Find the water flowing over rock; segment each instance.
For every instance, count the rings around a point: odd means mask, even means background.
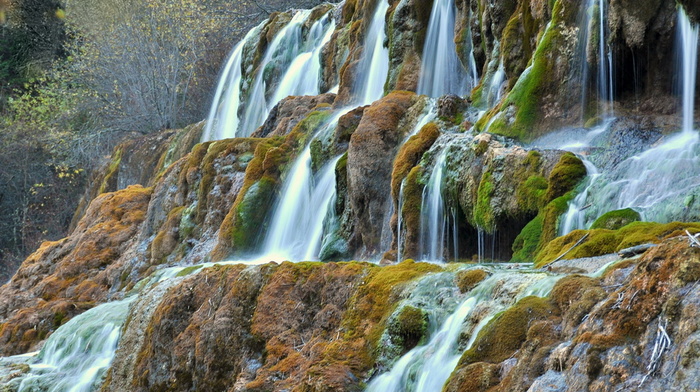
[[[698,6],[687,1],[529,0],[351,0],[273,14],[239,41],[224,64],[208,119],[181,130],[167,130],[123,142],[92,176],[68,238],[42,244],[0,290],[0,355],[0,390],[161,391],[647,391],[699,389],[698,312],[700,301],[698,134],[696,127]]]

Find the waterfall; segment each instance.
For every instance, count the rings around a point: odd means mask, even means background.
[[[612,112],[612,104],[614,97],[614,68],[612,48],[607,44],[608,28],[608,0],[587,0],[585,4],[584,16],[580,30],[585,34],[582,38],[586,44],[581,46],[582,54],[581,53],[583,71],[582,92],[584,108],[588,103],[586,99],[590,76],[588,57],[589,50],[595,49],[595,56],[597,57],[596,84],[597,97],[601,116],[609,116]]]
[[[336,25],[329,12],[312,25],[306,37],[302,35],[303,27],[312,11],[306,10],[296,12],[291,21],[276,34],[267,49],[254,77],[252,85],[248,91],[241,92],[242,72],[250,64],[244,64],[243,48],[252,40],[257,39],[265,23],[251,30],[242,41],[236,45],[225,66],[216,89],[202,141],[215,140],[240,136],[248,136],[264,122],[271,109],[286,96],[319,95],[322,74],[321,59],[322,48],[330,41]],[[239,113],[242,102],[246,104],[244,113]],[[275,91],[269,91],[275,86]]]
[[[306,147],[295,161],[286,176],[279,200],[275,209],[271,225],[265,241],[262,254],[264,259],[280,261],[289,260],[296,261],[307,260],[316,260],[320,249],[323,235],[324,220],[335,197],[335,168],[340,156],[333,158],[320,169],[318,174],[314,175],[312,168],[311,143],[307,143]],[[311,140],[323,136],[335,130],[339,120],[348,110],[339,111],[326,125],[325,124]]]
[[[682,131],[685,133],[694,133],[693,128],[695,95],[695,91],[697,70],[697,59],[699,30],[697,25],[693,24],[689,19],[683,8],[679,8],[678,17],[678,26],[681,43],[682,57],[681,71],[682,79],[682,102],[683,106]]]
[[[275,37],[270,44],[260,65],[246,102],[246,108],[244,117],[240,131],[242,136],[248,136],[259,126],[263,123],[272,107],[273,103],[268,103],[266,96],[268,81],[265,80],[266,69],[285,69],[297,55],[301,45],[303,24],[310,12],[309,10],[303,10],[297,12],[292,19]]]
[[[275,104],[288,96],[313,95],[317,95],[320,93],[319,88],[321,71],[321,50],[331,39],[335,26],[335,21],[331,20],[328,14],[312,25],[306,45],[306,51],[298,55],[292,62],[281,80],[272,100]]]
[[[391,370],[374,378],[368,385],[367,392],[381,392],[440,391],[458,363],[463,351],[470,348],[481,330],[492,317],[511,306],[516,301],[529,295],[546,296],[559,278],[541,273],[524,273],[502,269],[497,266],[481,267],[488,270],[493,274],[470,291],[449,316],[432,324],[438,326],[429,331],[429,339],[425,345],[415,347],[396,361]],[[463,347],[460,343],[460,337],[471,336]]]
[[[89,392],[98,387],[103,375],[110,365],[115,353],[121,329],[129,310],[129,305],[135,297],[130,297],[123,300],[100,305],[73,318],[54,332],[49,338],[39,354],[36,363],[30,365],[31,372],[21,380],[18,391],[25,392],[40,390],[51,392]]]
[[[449,222],[449,218],[445,211],[442,188],[443,186],[443,176],[448,148],[446,147],[441,151],[436,160],[428,183],[423,190],[421,206],[420,235],[420,254],[422,260],[435,261],[440,261],[444,260],[444,249]]]
[[[427,103],[423,113],[414,126],[411,132],[405,138],[402,143],[403,144],[411,137],[419,133],[422,128],[429,123],[437,118],[437,100],[430,98]],[[403,209],[404,195],[405,177],[401,183],[398,198],[397,219],[398,217],[397,226],[397,261],[401,261],[403,256],[402,252],[402,248],[404,240],[402,231],[403,225],[403,218],[402,213]]]
[[[261,25],[250,30],[243,40],[237,44],[228,59],[218,83],[211,108],[206,123],[205,129],[202,135],[202,142],[235,137],[239,125],[238,110],[240,103],[240,87],[242,74],[243,56],[242,54],[244,46],[249,42],[251,38],[256,36],[262,27]]]
[[[585,219],[585,211],[589,206],[586,202],[592,187],[600,176],[600,172],[594,164],[585,158],[582,159],[587,171],[587,177],[585,187],[569,204],[567,211],[562,218],[559,230],[559,235],[562,236],[567,234],[574,230],[588,228]]]
[[[496,73],[492,77],[491,81],[489,85],[487,96],[487,107],[491,108],[502,99],[502,87],[505,81],[505,69],[501,58]]]
[[[569,209],[564,216],[560,233],[564,234],[570,230],[588,228],[600,215],[613,210],[632,208],[639,212],[645,221],[668,222],[674,220],[685,220],[691,206],[694,202],[693,194],[700,190],[700,176],[696,169],[700,163],[700,138],[693,128],[695,83],[697,67],[698,27],[690,22],[683,9],[679,7],[678,20],[678,38],[680,42],[677,46],[682,52],[679,72],[682,76],[680,89],[683,103],[681,132],[667,137],[664,141],[641,153],[626,159],[600,175],[590,162],[586,163],[589,174],[593,173],[584,191],[570,204]],[[581,146],[586,147],[593,138],[589,137],[578,143],[570,143],[561,148],[572,150]],[[590,133],[598,134],[593,129]]]
[[[385,82],[388,75],[389,67],[389,49],[384,45],[386,38],[386,24],[385,22],[386,14],[390,6],[388,0],[381,0],[378,5],[372,19],[364,41],[363,52],[359,63],[355,73],[356,77],[355,84],[355,100],[359,106],[370,104],[383,96]]]
[[[477,79],[470,80],[476,75],[475,61],[470,67],[470,75],[467,75],[458,57],[454,40],[455,34],[455,21],[456,9],[454,0],[434,0],[423,52],[421,74],[418,86],[418,93],[436,97],[448,94],[465,95],[473,86]],[[473,56],[470,50],[469,60],[472,64]]]

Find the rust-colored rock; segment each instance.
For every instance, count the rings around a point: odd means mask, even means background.
[[[109,292],[112,287],[119,288],[121,275],[129,271],[131,266],[120,256],[131,244],[145,216],[152,189],[139,186],[132,186],[117,192],[104,194],[95,199],[71,236],[60,241],[45,243],[25,261],[11,281],[0,288],[0,353],[6,355],[27,352],[36,344],[73,316],[99,303],[109,299]]]

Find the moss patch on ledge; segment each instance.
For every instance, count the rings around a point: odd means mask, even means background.
[[[591,225],[590,229],[602,229],[617,230],[633,222],[641,220],[641,215],[636,211],[630,208],[625,208],[627,209],[616,210],[608,212],[602,215]]]
[[[476,225],[484,229],[489,232],[493,232],[495,225],[495,221],[493,209],[491,205],[491,198],[493,197],[495,190],[492,175],[490,172],[485,172],[482,176],[477,192],[477,198],[473,214]]]
[[[438,272],[443,269],[437,265],[426,263],[418,263],[410,260],[394,265],[372,269],[364,280],[364,283],[350,300],[347,312],[343,320],[342,324],[346,331],[345,340],[354,340],[359,339],[366,342],[370,347],[375,348],[386,326],[387,321],[398,301],[390,299],[398,295],[397,288],[403,284],[431,272]]]
[[[395,160],[392,175],[391,184],[392,198],[397,199],[399,195],[400,185],[403,180],[409,173],[414,166],[418,163],[425,152],[428,151],[440,134],[436,123],[428,123],[417,134],[409,138],[407,142],[402,146]]]
[[[675,222],[664,224],[653,222],[634,222],[618,230],[597,229],[589,230],[576,230],[564,236],[555,239],[546,245],[535,257],[536,267],[540,267],[554,260],[570,248],[588,232],[588,237],[581,243],[564,256],[564,259],[572,259],[597,256],[614,253],[626,248],[647,243],[658,243],[668,238],[685,235],[685,229],[694,234],[700,232],[700,223],[689,223]]]
[[[480,331],[472,347],[463,353],[459,363],[458,369],[477,362],[499,363],[511,357],[526,339],[529,326],[534,321],[546,319],[556,314],[557,310],[548,299],[532,296],[521,299],[513,306],[496,316]]]
[[[553,169],[549,177],[549,186],[546,193],[546,200],[551,201],[564,195],[575,187],[586,175],[587,171],[585,166],[581,160],[572,153],[567,152],[561,156],[560,160]]]

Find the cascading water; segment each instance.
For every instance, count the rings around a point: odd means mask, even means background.
[[[609,211],[627,208],[632,208],[638,211],[645,221],[667,222],[674,220],[694,220],[693,216],[686,215],[693,210],[690,206],[694,201],[694,194],[700,193],[700,176],[696,169],[700,163],[700,148],[698,133],[693,129],[695,86],[697,65],[698,27],[691,23],[684,11],[680,9],[678,15],[678,35],[682,52],[682,61],[679,72],[682,76],[683,119],[681,132],[668,138],[661,143],[639,154],[626,159],[613,168],[591,178],[585,191],[577,197],[564,217],[562,234],[570,230],[589,227],[597,217]],[[562,148],[578,147],[578,144]],[[589,168],[589,173],[597,171]]]
[[[261,25],[249,31],[249,33],[235,47],[228,59],[217,86],[211,109],[207,119],[205,129],[202,136],[202,142],[235,137],[239,126],[238,110],[240,103],[240,87],[242,74],[243,56],[243,49],[252,37],[255,37],[262,27]]]
[[[685,134],[696,134],[693,124],[694,116],[695,92],[697,69],[699,30],[698,26],[692,23],[683,9],[679,7],[678,18],[678,27],[681,44],[682,56],[682,62],[680,72],[682,76],[682,111],[683,115],[682,124],[682,132]]]
[[[403,236],[403,218],[402,213],[403,209],[405,178],[401,183],[398,197],[397,220],[397,260],[399,261],[403,259],[402,248],[404,239]],[[429,123],[437,118],[437,99],[430,99],[426,105],[426,109],[424,109],[424,113],[416,123],[411,132],[406,138],[407,140],[419,133],[422,128]]]
[[[600,174],[597,168],[588,159],[582,159],[587,171],[587,182],[583,191],[576,196],[569,204],[568,209],[561,221],[559,231],[559,235],[562,236],[567,234],[574,230],[586,228],[585,210],[590,206],[586,204],[586,200],[590,192],[591,187],[595,184]]]
[[[502,87],[505,80],[505,69],[502,59],[499,61],[499,65],[496,72],[492,77],[491,81],[489,85],[487,97],[487,105],[489,108],[494,107],[496,103],[500,101],[502,97]]]
[[[582,50],[583,83],[582,87],[584,108],[588,103],[587,98],[588,86],[591,72],[589,62],[593,56],[597,56],[596,81],[596,87],[598,103],[600,107],[599,115],[603,117],[611,115],[612,111],[612,102],[614,98],[614,81],[612,48],[607,44],[608,28],[608,0],[587,0],[581,30],[584,34],[585,44],[581,46]]]
[[[340,156],[331,159],[315,176],[312,169],[311,144],[308,143],[287,174],[282,190],[263,249],[263,258],[277,261],[290,260],[296,261],[305,260],[317,260],[323,236],[324,220],[335,197],[335,168]],[[322,136],[334,130],[341,116],[345,114],[348,110],[342,110],[318,131],[314,138]]]
[[[271,107],[266,97],[267,89],[267,81],[265,80],[266,68],[273,67],[279,69],[286,69],[298,53],[302,44],[302,27],[310,12],[309,10],[303,10],[296,13],[291,20],[274,38],[267,49],[246,101],[246,110],[241,124],[240,135],[245,136],[249,135],[259,126],[263,123]]]
[[[73,318],[50,336],[37,358],[38,362],[30,365],[31,371],[27,376],[23,377],[18,389],[19,392],[39,391],[60,392],[86,392],[94,390],[99,384],[103,375],[110,365],[115,353],[122,325],[127,317],[129,305],[135,297],[130,297],[123,300],[104,304],[89,310]]]
[[[467,75],[458,57],[454,40],[455,34],[455,23],[456,9],[454,0],[436,0],[433,4],[423,53],[421,73],[417,93],[435,97],[447,94],[465,95],[472,87],[477,79],[472,80],[476,68],[468,75]]]
[[[335,165],[340,157],[334,158],[321,169],[316,180],[311,167],[311,152],[309,143],[290,169],[282,189],[281,196],[274,214],[271,227],[266,239],[263,251],[264,258],[278,260],[316,260],[322,243],[324,222],[331,204],[335,198]],[[385,15],[389,7],[388,1],[381,1],[376,10],[365,39],[364,51],[357,72],[360,77],[356,80],[354,101],[361,105],[369,104],[383,96],[383,88],[388,72],[389,63],[388,50],[384,45],[386,37]],[[333,131],[341,117],[352,109],[348,107],[339,111],[328,124],[312,139]],[[326,33],[324,40],[331,37]]]
[[[247,136],[263,123],[272,107],[287,96],[294,95],[318,95],[322,71],[320,62],[321,51],[330,40],[335,27],[335,22],[328,13],[313,24],[305,38],[302,34],[303,26],[311,11],[298,11],[286,26],[279,31],[271,42],[259,67],[252,86],[244,97],[241,90],[243,62],[243,47],[257,37],[265,22],[249,32],[243,40],[237,44],[227,62],[217,87],[205,130],[201,141],[215,140],[239,136]],[[245,111],[239,118],[239,111],[241,102],[245,102]],[[273,68],[285,71],[269,74],[268,70]],[[271,86],[277,86],[274,91],[269,91]]]
[[[446,236],[448,232],[449,216],[446,212],[443,197],[443,175],[445,168],[445,162],[448,151],[449,144],[441,151],[436,159],[429,181],[423,190],[421,208],[420,233],[420,254],[422,260],[437,261],[444,261]]]
[[[311,95],[317,95],[320,93],[319,89],[321,70],[321,50],[331,39],[335,26],[335,21],[330,19],[329,13],[313,25],[310,31],[306,43],[306,51],[300,54],[292,61],[274,94],[272,101],[273,105],[280,101],[288,96]]]
[[[502,311],[519,299],[532,295],[545,297],[559,278],[542,273],[526,273],[510,270],[502,270],[497,267],[482,267],[490,270],[492,276],[483,281],[470,292],[447,318],[430,323],[434,326],[429,332],[429,341],[424,345],[415,347],[396,361],[390,371],[374,378],[368,385],[367,392],[376,392],[440,391],[459,361],[462,352],[473,344],[479,332],[493,316]],[[469,341],[460,343],[461,336],[470,336]]]
[[[385,19],[389,6],[388,0],[381,0],[378,5],[371,22],[364,41],[363,53],[356,72],[357,77],[355,83],[355,97],[354,101],[360,106],[369,104],[384,96],[384,86],[389,70],[389,49],[384,45],[386,38],[386,26]]]

